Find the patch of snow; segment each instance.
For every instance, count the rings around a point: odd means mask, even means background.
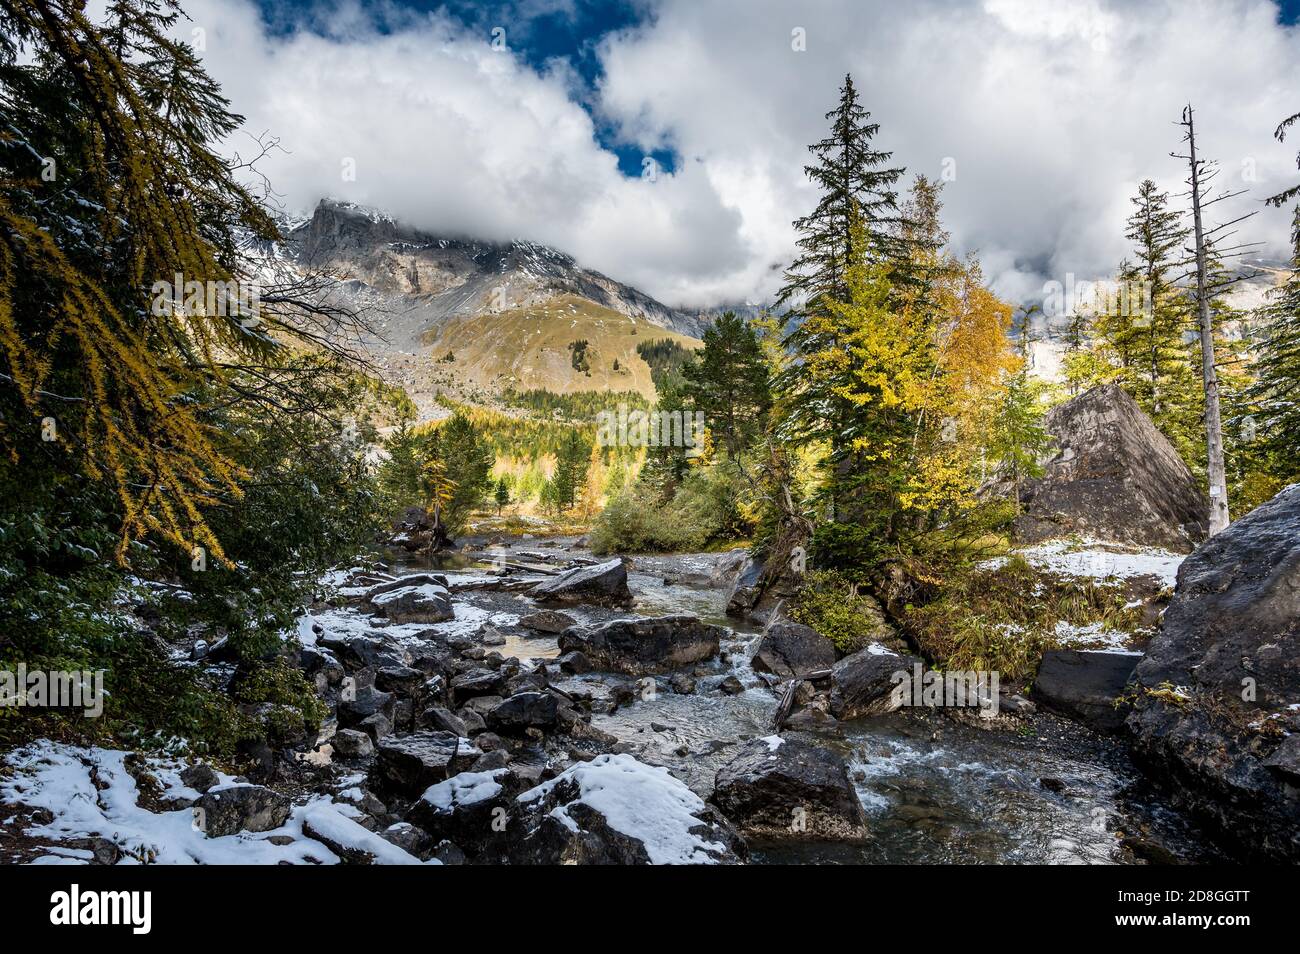
[[[1099,579],[1115,578],[1126,579],[1141,576],[1155,576],[1167,587],[1175,584],[1178,569],[1186,556],[1154,548],[1134,549],[1123,549],[1113,545],[1090,540],[1078,541],[1051,541],[1019,551],[1031,564],[1061,575]],[[989,566],[997,565],[998,561],[990,561]]]
[[[759,740],[767,745],[769,752],[776,752],[785,741],[780,735],[772,735],[764,737]]]
[[[440,810],[445,811],[487,800],[498,794],[502,789],[502,785],[496,781],[508,769],[497,769],[492,771],[478,772],[462,772],[444,781],[431,786],[422,794],[422,800]]]
[[[540,799],[563,781],[571,780],[579,786],[577,801],[601,813],[612,829],[642,842],[652,864],[710,864],[716,861],[708,852],[724,850],[721,844],[705,841],[690,830],[701,824],[700,816],[707,809],[704,801],[664,768],[647,765],[626,754],[602,754],[590,762],[575,764],[555,778],[520,795],[517,800],[525,804]],[[580,829],[563,804],[550,813],[573,831]]]
[[[866,648],[869,655],[879,656],[883,655],[892,656],[897,656],[898,654],[889,649],[885,646],[877,642],[873,642]]]
[[[124,863],[195,864],[334,864],[340,860],[329,848],[303,834],[303,818],[336,842],[368,851],[382,863],[418,863],[418,859],[366,831],[343,813],[352,809],[321,798],[294,808],[286,824],[272,831],[209,838],[195,826],[192,812],[187,808],[156,813],[138,806],[138,785],[124,765],[129,752],[99,748],[86,748],[43,740],[10,752],[4,761],[13,774],[0,782],[0,799],[6,803],[46,809],[53,820],[25,828],[27,836],[55,842],[102,836],[120,846]],[[174,765],[150,758],[145,765],[163,786],[166,799],[186,796],[192,791],[179,784]],[[33,862],[37,864],[79,863],[57,844]],[[271,836],[285,836],[290,840],[282,845],[272,844]]]

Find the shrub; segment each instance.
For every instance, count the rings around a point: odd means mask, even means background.
[[[838,571],[828,570],[807,573],[790,614],[797,621],[809,626],[832,641],[839,650],[847,654],[861,650],[873,641],[895,646],[899,640],[885,619],[879,605],[873,598],[860,594],[857,586]]]

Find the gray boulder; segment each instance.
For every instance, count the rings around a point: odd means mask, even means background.
[[[811,673],[829,669],[835,664],[838,654],[833,643],[810,627],[796,622],[782,620],[772,624],[767,628],[752,662],[752,668],[758,671],[771,673],[782,679],[805,678]]]
[[[241,831],[262,832],[273,830],[283,825],[290,814],[291,804],[286,796],[260,785],[233,784],[211,788],[193,803],[194,823],[210,838],[236,834]]]
[[[519,619],[518,625],[522,627],[536,632],[557,635],[578,622],[568,614],[554,610],[539,610],[539,611],[526,615]]]
[[[412,578],[408,577],[393,583],[382,584],[367,592],[366,601],[378,615],[382,615],[394,623],[436,623],[455,619],[450,593],[445,584],[430,580],[415,583],[407,582]]]
[[[920,662],[915,656],[897,654],[878,644],[872,645],[838,661],[832,668],[830,710],[836,719],[847,720],[890,712],[900,708],[901,700],[895,690],[898,684],[895,674],[901,671],[911,674],[914,666]]]
[[[616,607],[631,605],[632,598],[627,581],[627,570],[622,560],[617,558],[602,563],[570,569],[533,587],[529,593],[538,603],[545,605],[566,605],[589,604]]]
[[[507,860],[516,864],[735,864],[747,855],[744,841],[725,818],[664,768],[646,765],[627,754],[604,754],[586,762],[576,763],[557,777],[523,793],[515,801],[519,816],[518,835],[506,842]]]
[[[747,742],[734,759],[718,770],[711,800],[741,832],[769,837],[811,836],[829,839],[853,839],[867,837],[867,822],[843,758],[828,749],[816,746],[795,736],[774,736]]]
[[[1078,534],[1108,541],[1189,552],[1207,533],[1207,502],[1180,455],[1133,400],[1116,384],[1097,386],[1048,412],[1043,424],[1056,446],[1042,463],[1045,471],[1041,477],[1021,482],[1019,493],[1022,512],[1014,523],[1015,536],[1026,544]],[[986,494],[1009,496],[1014,490],[1009,480],[1000,479],[983,489]]]
[[[1175,799],[1224,836],[1227,845],[1244,856],[1294,862],[1300,860],[1300,778],[1296,775],[1295,739],[1300,731],[1300,710],[1291,708],[1300,698],[1300,485],[1293,485],[1207,541],[1180,566],[1176,589],[1160,629],[1133,675],[1140,688],[1127,721],[1138,760],[1169,787]]]
[[[485,721],[488,728],[495,732],[506,734],[521,734],[529,728],[550,729],[556,725],[559,711],[558,699],[550,692],[524,691],[510,696],[485,714]]]
[[[379,786],[406,795],[418,795],[430,786],[468,768],[480,753],[451,732],[425,731],[398,738],[383,739],[377,746],[377,757],[371,772]]]
[[[593,627],[573,627],[561,634],[558,641],[562,652],[580,651],[593,665],[632,675],[643,675],[663,673],[712,658],[719,652],[721,638],[726,632],[722,627],[703,623],[696,617],[688,615],[673,615],[664,617],[619,619]]]
[[[1122,705],[1117,705],[1141,657],[1135,653],[1097,652],[1070,650],[1050,650],[1045,652],[1033,684],[1033,697],[1049,708],[1106,732],[1115,732],[1123,727],[1127,711]]]

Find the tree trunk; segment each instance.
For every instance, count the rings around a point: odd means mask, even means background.
[[[1187,121],[1190,156],[1192,203],[1196,249],[1196,285],[1205,400],[1205,422],[1207,442],[1207,471],[1209,486],[1209,508],[1208,533],[1212,536],[1225,529],[1230,522],[1227,494],[1220,405],[1213,336],[1213,324],[1207,289],[1207,260],[1201,210],[1200,181],[1197,159],[1192,112],[1190,104],[1187,109]]]

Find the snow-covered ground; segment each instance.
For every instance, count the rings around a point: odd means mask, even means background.
[[[36,844],[49,843],[31,864],[86,864],[92,853],[65,843],[96,837],[108,839],[118,845],[124,863],[197,864],[335,864],[341,860],[328,846],[304,834],[304,823],[337,845],[370,853],[378,864],[420,864],[420,860],[357,823],[358,809],[321,795],[295,806],[287,822],[278,829],[210,838],[195,826],[193,812],[186,807],[156,813],[140,806],[137,782],[125,767],[126,751],[98,748],[84,748],[43,740],[11,752],[4,761],[13,774],[0,782],[0,798],[6,818],[15,817],[14,806],[47,810],[53,820],[28,824],[22,831]],[[175,800],[183,804],[200,795],[180,782],[177,762],[148,760],[147,769],[163,787],[163,801]],[[221,782],[228,785],[234,780],[222,775]]]
[[[1017,551],[1032,565],[1060,575],[1098,579],[1128,579],[1141,576],[1154,576],[1167,586],[1175,585],[1178,568],[1186,556],[1154,548],[1126,548],[1113,544],[1084,539],[1051,541]],[[998,565],[1001,559],[984,564],[990,567]]]

